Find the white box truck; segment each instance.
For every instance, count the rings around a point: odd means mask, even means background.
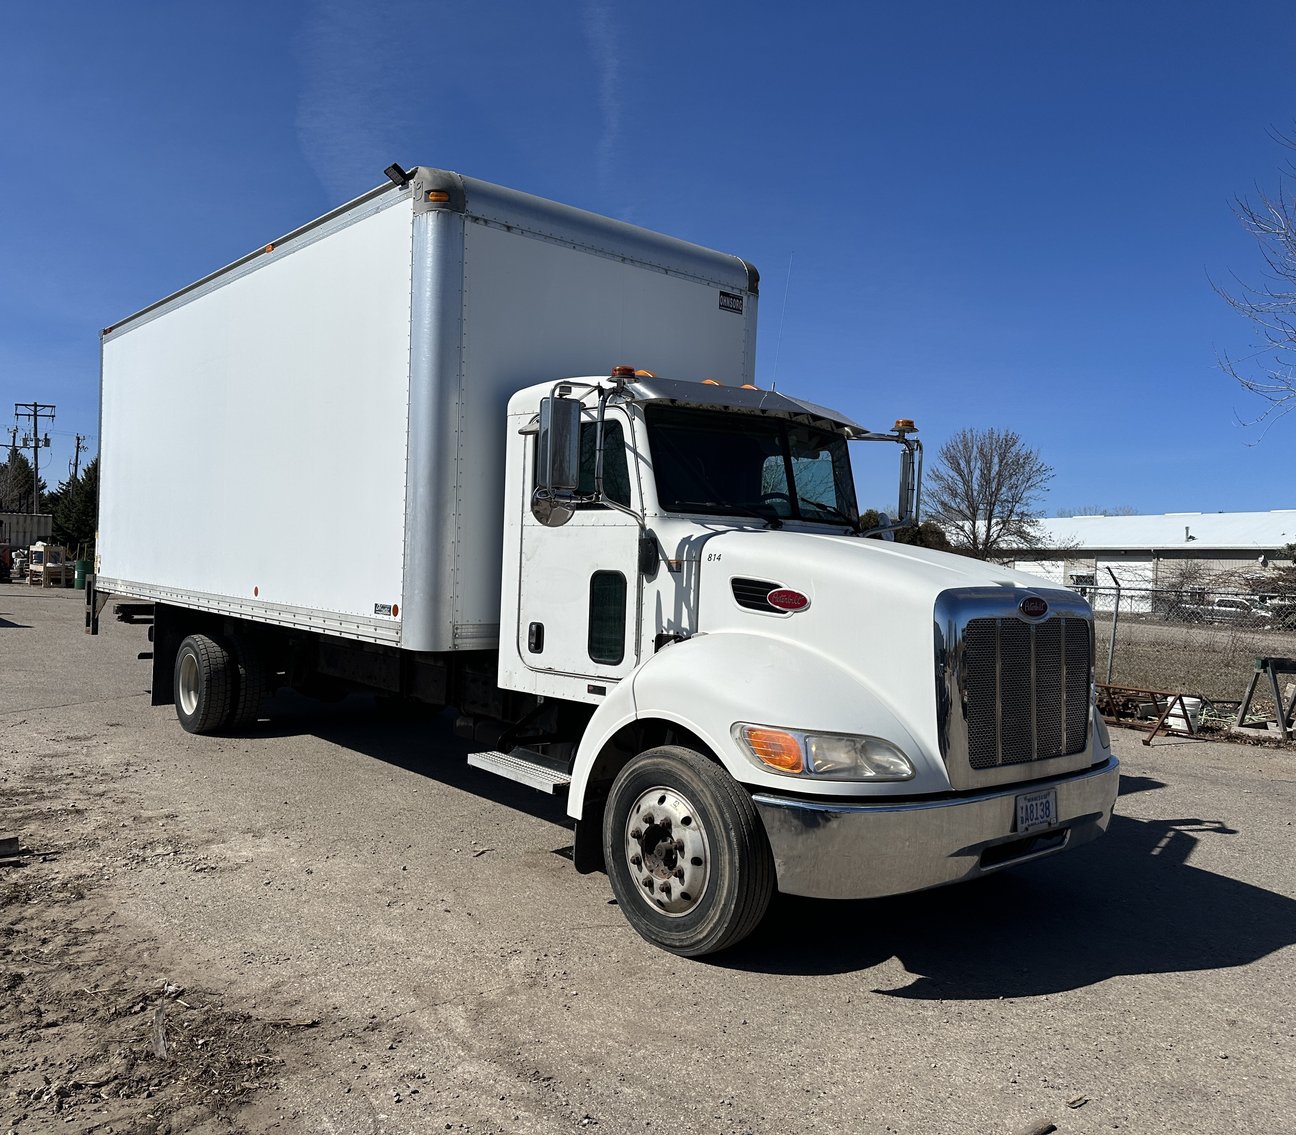
[[[739,941],[760,922],[774,890],[819,897],[866,898],[949,884],[1074,847],[1098,836],[1110,821],[1119,773],[1093,702],[1093,617],[1078,595],[993,565],[870,537],[861,524],[849,458],[854,442],[893,444],[901,457],[900,518],[915,517],[920,452],[911,421],[873,432],[841,413],[753,385],[757,273],[743,260],[447,171],[390,167],[389,183],[105,330],[102,349],[100,540],[86,615],[92,631],[110,595],[129,618],[151,605],[154,704],[174,703],[182,726],[197,734],[249,727],[268,689],[284,683],[319,692],[363,688],[457,708],[459,732],[479,742],[472,764],[567,798],[578,870],[605,870],[626,917],[646,939],[685,956],[715,952]]]

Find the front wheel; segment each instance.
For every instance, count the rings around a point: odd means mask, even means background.
[[[773,861],[764,829],[749,796],[722,767],[686,747],[665,746],[647,751],[629,762],[614,781],[604,813],[603,834],[605,860],[615,895],[629,922],[645,939],[681,956],[700,956],[726,949],[748,936],[763,918],[774,890]]]

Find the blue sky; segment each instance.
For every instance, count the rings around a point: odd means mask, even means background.
[[[18,400],[58,404],[42,466],[52,484],[65,475],[75,433],[97,432],[98,329],[379,183],[389,162],[442,166],[604,213],[746,257],[763,273],[757,381],[842,409],[870,426],[915,417],[930,454],[959,427],[1016,429],[1056,471],[1043,511],[1121,505],[1147,512],[1296,508],[1290,469],[1296,418],[1264,432],[1238,424],[1261,409],[1217,369],[1219,353],[1251,354],[1253,332],[1212,293],[1209,279],[1260,279],[1258,252],[1229,211],[1232,196],[1274,188],[1285,154],[1269,131],[1296,126],[1296,89],[1286,63],[1296,24],[1292,3],[1099,2],[634,4],[311,0],[176,4],[65,2],[5,7],[0,23],[0,425]]]

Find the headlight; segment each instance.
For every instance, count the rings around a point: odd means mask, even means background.
[[[871,736],[811,733],[773,728],[745,723],[736,723],[731,734],[756,763],[782,773],[841,780],[901,781],[910,779],[916,774],[913,765],[900,749],[889,741]]]

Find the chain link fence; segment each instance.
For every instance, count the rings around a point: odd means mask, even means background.
[[[1095,619],[1095,666],[1099,683],[1184,694],[1203,701],[1203,721],[1206,725],[1231,723],[1255,671],[1257,657],[1296,658],[1296,599],[1265,598],[1246,592],[1087,585],[1074,587],[1093,606]],[[1277,717],[1272,698],[1261,683],[1248,718]]]

